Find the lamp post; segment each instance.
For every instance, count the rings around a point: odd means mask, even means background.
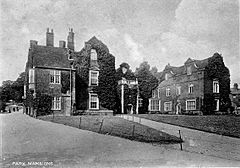
[[[136,102],[137,100],[136,109],[136,114],[138,114],[139,102],[138,103],[139,93],[138,80],[136,77],[137,92],[137,98]]]

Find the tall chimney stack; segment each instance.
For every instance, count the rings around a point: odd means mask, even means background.
[[[49,28],[47,28],[46,37],[46,46],[54,46],[54,35],[53,30],[52,28],[50,33]]]
[[[69,28],[69,33],[67,39],[67,48],[72,49],[70,50],[74,50],[74,33],[72,27],[70,30]]]

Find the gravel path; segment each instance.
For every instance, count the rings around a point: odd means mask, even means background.
[[[1,153],[2,165],[0,167],[45,167],[40,164],[54,164],[50,167],[148,167],[181,166],[185,167],[204,166],[233,166],[240,165],[240,162],[236,161],[203,155],[195,153],[191,153],[170,148],[166,145],[154,146],[150,144],[142,143],[105,135],[101,135],[96,133],[54,123],[44,121],[32,118],[21,113],[13,113],[9,114],[1,114],[0,117],[1,122],[0,127],[2,138],[2,149]],[[32,164],[38,164],[38,166],[29,166]],[[15,166],[18,164],[26,166]]]
[[[191,152],[203,154],[203,155],[214,156],[221,158],[232,160],[240,161],[240,139],[238,138],[234,138],[215,134],[196,130],[168,124],[163,123],[141,118],[132,116],[125,115],[121,115],[119,116],[123,118],[132,121],[137,122],[142,124],[156,129],[165,132],[169,134],[174,135],[179,137],[179,130],[184,141],[183,145],[182,143],[183,150]],[[179,145],[172,145],[173,148],[178,149],[180,148]]]

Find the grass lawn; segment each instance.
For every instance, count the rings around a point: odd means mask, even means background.
[[[177,116],[175,115],[171,115],[149,114],[142,114],[136,116],[159,122],[167,123],[171,124],[199,130],[215,133],[228,136],[236,137],[240,138],[240,117],[236,116],[228,116],[222,115],[216,116],[212,115],[206,116],[191,116],[181,115]]]
[[[179,138],[165,133],[146,126],[130,121],[128,121],[118,117],[108,116],[81,116],[81,123],[80,120],[80,116],[55,116],[53,121],[53,116],[40,116],[42,117],[38,117],[38,119],[49,121],[66,125],[78,128],[95,132],[103,134],[107,134],[113,136],[115,136],[128,139],[142,142],[153,143],[165,144],[168,143],[180,143],[181,141]],[[102,122],[103,120],[103,124],[101,124]]]

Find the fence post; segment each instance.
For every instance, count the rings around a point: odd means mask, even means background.
[[[132,137],[134,138],[135,125],[136,124],[133,124]]]
[[[179,129],[179,136],[180,140],[182,141],[181,133]],[[181,141],[180,143],[180,148],[182,151],[182,143]]]
[[[81,127],[81,117],[80,115],[79,126],[79,130]]]
[[[54,109],[52,113],[53,115],[52,121],[53,120],[54,122]]]
[[[103,118],[99,129],[99,133],[100,133],[102,128],[104,119]]]

